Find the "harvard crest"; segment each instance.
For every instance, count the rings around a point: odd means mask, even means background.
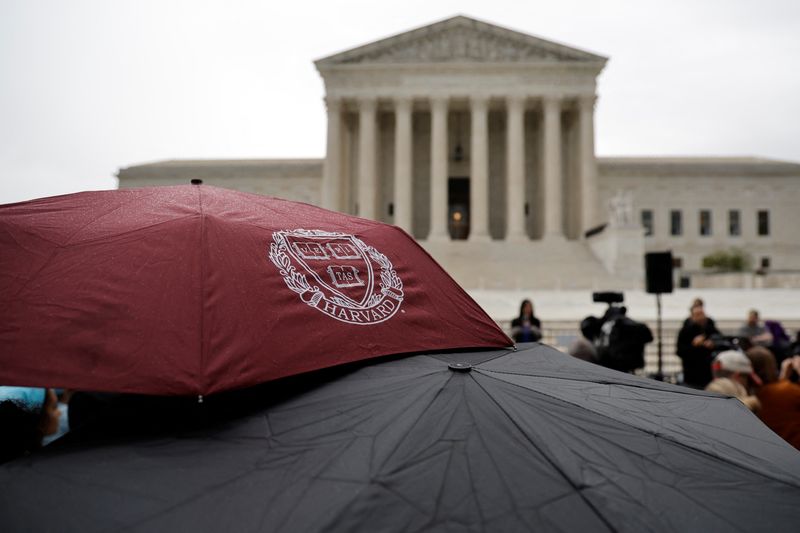
[[[314,230],[296,229],[274,232],[269,252],[269,258],[278,269],[288,288],[298,294],[301,300],[308,305],[337,320],[358,325],[369,325],[386,321],[398,311],[403,300],[403,285],[387,256],[350,234]]]

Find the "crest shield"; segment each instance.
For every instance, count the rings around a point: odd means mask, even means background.
[[[398,310],[403,299],[402,282],[386,256],[353,235],[342,233],[299,229],[274,232],[269,257],[278,269],[289,289],[297,293],[303,302],[338,320],[354,324],[365,325],[379,323],[391,318]]]

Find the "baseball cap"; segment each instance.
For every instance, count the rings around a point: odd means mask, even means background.
[[[715,370],[723,370],[731,372],[737,372],[741,374],[749,375],[754,382],[758,385],[762,384],[761,379],[754,373],[751,361],[744,353],[736,350],[727,350],[719,353],[714,359],[711,366]]]

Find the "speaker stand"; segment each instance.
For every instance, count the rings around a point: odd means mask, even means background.
[[[662,353],[662,316],[661,293],[656,293],[657,311],[657,353],[658,361],[657,372],[653,378],[659,381],[664,381]]]

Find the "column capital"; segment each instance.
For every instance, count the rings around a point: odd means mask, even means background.
[[[485,95],[472,95],[469,97],[470,109],[484,109],[488,107],[489,100],[489,96]]]
[[[396,110],[406,111],[411,109],[413,102],[413,98],[409,96],[397,96],[392,98],[392,101]]]
[[[362,97],[358,99],[358,107],[360,111],[367,111],[367,112],[376,110],[377,104],[377,97]]]
[[[441,95],[435,95],[429,97],[430,104],[432,110],[437,109],[441,110],[446,109],[449,103],[449,96]]]
[[[524,109],[526,103],[527,97],[526,95],[511,94],[506,96],[506,104],[509,109]]]
[[[552,109],[557,110],[561,108],[563,98],[558,95],[546,95],[542,97],[542,104],[545,109]]]
[[[577,98],[579,109],[584,110],[593,110],[596,104],[597,100],[597,95],[579,95]]]
[[[331,111],[337,111],[341,108],[342,102],[342,98],[337,96],[325,96],[323,99],[327,109]]]

